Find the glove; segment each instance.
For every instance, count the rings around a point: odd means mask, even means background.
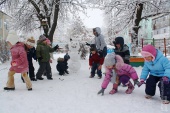
[[[54,50],[57,50],[59,47],[57,44],[54,48]]]
[[[86,45],[89,46],[90,46],[90,44],[86,42]]]
[[[104,94],[104,90],[106,89],[102,88],[98,93],[98,94],[102,94],[103,97]]]
[[[137,83],[138,87],[139,87],[143,84],[145,84],[144,80],[145,81],[144,79],[141,79],[140,82]]]
[[[41,57],[39,57],[38,60],[40,61],[44,58]]]
[[[13,66],[16,66],[17,65],[16,61],[14,61],[10,64]]]
[[[137,78],[135,81],[134,79],[134,86],[140,83]]]
[[[164,84],[169,84],[169,78],[165,76],[163,76],[162,79]]]

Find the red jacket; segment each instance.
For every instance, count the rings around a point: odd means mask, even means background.
[[[100,55],[100,54],[96,52],[95,54],[90,54],[89,63],[89,64],[91,67],[93,63],[97,63],[101,65],[102,65],[104,61],[104,57]]]

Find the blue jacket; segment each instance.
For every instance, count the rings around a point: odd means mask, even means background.
[[[157,54],[155,60],[150,62],[146,62],[145,61],[144,66],[141,73],[140,79],[142,79],[146,80],[148,75],[148,74],[159,77],[167,76],[170,80],[170,61],[164,56],[163,55],[161,51],[157,50]]]

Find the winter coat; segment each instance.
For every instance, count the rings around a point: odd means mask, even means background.
[[[93,44],[95,44],[98,51],[103,51],[104,47],[106,47],[106,43],[105,42],[104,37],[101,33],[101,29],[98,27],[95,28],[95,29],[97,33],[97,37],[96,35],[93,42]]]
[[[58,58],[58,61],[56,62],[58,62],[56,66],[56,69],[60,72],[66,71],[68,69],[67,62],[63,59],[65,58]]]
[[[42,42],[38,42],[36,49],[36,54],[37,58],[43,57],[42,58],[42,60],[38,62],[48,62],[50,59],[50,53],[53,52],[54,52],[54,48],[51,48],[51,47],[47,45]]]
[[[130,53],[129,48],[125,43],[124,45],[124,41],[123,37],[116,37],[115,41],[113,42],[115,46],[115,49],[114,50],[115,54],[119,55],[123,58],[124,62],[124,63],[129,64],[130,63],[129,59],[130,61]],[[120,48],[118,48],[117,49],[116,44],[120,44]]]
[[[164,55],[163,57],[163,53],[159,50],[156,49],[157,53],[154,61],[149,61],[151,62],[145,61],[141,74],[140,79],[142,79],[146,80],[148,75],[148,74],[159,77],[166,76],[169,78],[170,78],[170,62]]]
[[[116,65],[116,72],[117,76],[127,75],[128,76],[134,80],[138,79],[138,76],[135,70],[131,65],[127,64],[125,64],[121,56],[117,55],[116,54],[116,58],[115,58],[117,62]]]
[[[15,71],[17,73],[23,73],[28,72],[28,66],[27,53],[25,48],[27,47],[24,45],[24,43],[19,42],[17,43],[16,44],[12,46],[10,50],[12,58],[11,63],[14,62],[16,62],[17,65],[15,66],[11,66],[9,70],[11,71]]]
[[[35,60],[37,60],[35,47],[32,48],[27,51],[27,56],[29,64],[32,63],[32,58]]]
[[[105,77],[102,83],[101,87],[105,89],[106,89],[110,81],[113,83],[115,83],[116,79],[116,75],[117,76],[114,70],[115,69],[106,69],[106,72]]]
[[[104,59],[103,55],[101,55],[97,52],[94,54],[91,53],[90,56],[89,60],[89,64],[91,67],[93,63],[97,63],[98,64],[103,65]]]

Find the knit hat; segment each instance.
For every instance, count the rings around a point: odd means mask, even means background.
[[[91,46],[90,51],[97,51],[96,45],[95,44],[91,44],[90,46],[90,48]]]
[[[115,53],[108,53],[105,58],[104,61],[105,66],[111,66],[115,65],[116,61],[115,60]]]
[[[35,44],[35,39],[32,37],[31,37],[27,39],[26,44],[32,46],[32,48]]]
[[[51,43],[51,42],[47,37],[46,40],[45,40],[48,45],[52,44]]]
[[[47,39],[46,38],[44,35],[40,35],[39,40],[37,41],[41,42]]]
[[[18,36],[14,30],[10,30],[12,31],[9,31],[6,41],[12,43],[10,44],[14,45],[19,41],[19,37]]]
[[[157,51],[155,47],[151,45],[147,45],[143,47],[141,53],[141,54],[144,58],[150,56],[154,57],[153,58],[152,61],[154,61],[156,57],[157,53]],[[146,60],[146,59],[145,58],[145,60]]]

